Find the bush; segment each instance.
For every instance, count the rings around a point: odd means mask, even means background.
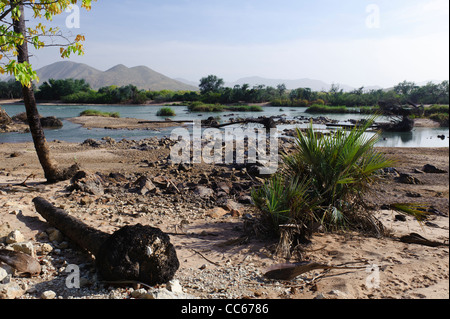
[[[157,112],[157,116],[176,116],[176,114],[174,110],[168,107],[166,107],[161,109]]]
[[[284,156],[282,170],[251,194],[255,204],[272,224],[271,228],[277,231],[279,224],[293,224],[300,225],[304,234],[308,235],[313,223],[320,223],[328,230],[343,227],[362,228],[377,232],[381,231],[376,222],[365,207],[364,195],[371,189],[371,185],[377,180],[379,170],[390,166],[394,163],[373,148],[380,135],[368,137],[364,134],[375,120],[371,118],[364,127],[356,128],[351,131],[339,130],[332,136],[323,136],[314,132],[312,124],[305,134],[298,131],[298,136],[296,140],[296,149],[293,154]]]
[[[306,113],[315,114],[325,113],[323,114],[332,113],[336,113],[340,114],[347,113],[351,113],[355,111],[353,111],[348,109],[344,106],[331,106],[319,105],[315,104],[317,105],[313,105],[306,110]]]

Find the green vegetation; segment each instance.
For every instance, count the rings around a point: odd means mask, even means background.
[[[89,109],[91,110],[82,111],[84,112],[80,113],[80,116],[92,116],[107,117],[120,118],[120,114],[117,112],[105,112]]]
[[[157,112],[157,116],[176,116],[176,114],[174,110],[168,107],[166,107],[161,109]]]
[[[321,114],[326,113],[337,113],[341,114],[348,113],[359,113],[359,110],[351,109],[346,108],[348,107],[342,106],[335,106],[317,105],[313,105],[307,109],[305,113],[317,114],[317,113]]]
[[[205,104],[201,102],[192,102],[188,103],[188,107],[189,111],[194,112],[222,112],[226,111],[243,112],[261,112],[263,111],[262,107],[258,106],[246,105],[231,105],[209,104]]]
[[[261,211],[267,226],[275,234],[279,234],[279,226],[283,224],[295,224],[303,227],[303,233],[306,237],[313,224],[318,223],[324,226],[325,230],[334,230],[343,228],[364,230],[379,234],[382,230],[366,206],[365,195],[371,190],[371,186],[379,179],[379,171],[384,168],[391,167],[393,162],[373,147],[379,139],[379,135],[368,136],[364,133],[373,123],[375,118],[371,117],[364,127],[355,128],[351,131],[339,130],[332,136],[323,136],[315,132],[312,125],[304,134],[299,131],[296,141],[296,149],[294,153],[284,156],[282,169],[271,178],[261,187],[252,191],[252,197],[256,205]]]

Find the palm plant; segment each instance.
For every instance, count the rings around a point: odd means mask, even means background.
[[[271,216],[271,222],[276,226],[288,223],[294,223],[304,227],[319,222],[328,229],[333,229],[343,227],[362,228],[379,234],[382,230],[382,226],[369,212],[365,204],[364,196],[372,189],[372,185],[378,180],[379,176],[378,172],[384,168],[390,167],[395,163],[373,148],[379,139],[380,134],[368,134],[367,130],[375,123],[376,115],[366,121],[364,125],[358,126],[351,130],[339,130],[334,134],[326,136],[315,132],[312,123],[305,133],[297,130],[296,148],[295,153],[283,156],[283,163],[281,171],[269,180],[260,189],[253,191],[252,196],[255,203],[266,215]],[[406,213],[412,214],[417,217],[418,209],[412,210],[406,205],[394,208]]]

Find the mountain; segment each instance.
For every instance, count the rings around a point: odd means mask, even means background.
[[[225,86],[229,87],[233,87],[237,85],[249,84],[251,88],[256,85],[264,85],[268,86],[275,87],[280,84],[285,84],[287,89],[290,90],[300,88],[309,88],[313,91],[329,91],[332,85],[326,83],[322,81],[305,78],[301,79],[294,80],[278,79],[271,79],[254,76],[255,77],[250,77],[242,78],[234,82],[226,83]],[[345,91],[350,91],[356,89],[352,87],[347,85],[341,85],[340,83],[339,87]]]
[[[140,66],[129,68],[121,64],[113,67],[106,71],[101,71],[84,64],[66,61],[62,61],[46,66],[36,71],[40,79],[39,85],[50,79],[84,79],[90,84],[93,89],[98,89],[102,87],[114,85],[119,86],[125,86],[131,84],[141,89],[157,91],[166,89],[175,91],[182,90],[197,90],[198,88],[170,78],[145,66]]]

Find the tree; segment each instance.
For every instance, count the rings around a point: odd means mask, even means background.
[[[73,53],[84,54],[83,47],[81,43],[85,38],[81,35],[77,35],[73,41],[67,39],[58,28],[48,28],[40,22],[34,27],[26,27],[25,9],[32,11],[34,20],[43,19],[50,21],[56,15],[60,14],[72,5],[80,1],[83,8],[90,10],[92,0],[42,0],[38,1],[32,0],[0,0],[0,74],[6,73],[13,76],[21,83],[24,102],[31,133],[36,151],[46,179],[50,184],[70,178],[76,168],[61,169],[51,157],[49,147],[42,127],[34,93],[31,82],[38,78],[29,61],[28,43],[36,49],[41,49],[48,46],[56,46],[60,48],[61,58],[67,58]],[[55,38],[65,39],[65,43],[56,43]],[[50,39],[48,43],[44,41]]]
[[[224,84],[224,80],[214,75],[210,75],[207,77],[205,77],[200,80],[200,86],[199,84],[200,91],[202,95],[210,93],[219,93],[222,88],[223,88]]]

